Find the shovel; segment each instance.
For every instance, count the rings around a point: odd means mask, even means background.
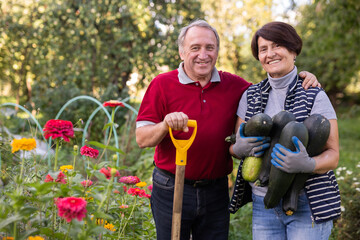
[[[183,197],[184,181],[185,173],[185,169],[187,158],[187,151],[190,147],[194,140],[197,130],[197,124],[196,120],[188,120],[187,126],[194,128],[193,132],[191,136],[188,140],[178,140],[174,138],[171,128],[169,126],[169,133],[173,143],[176,149],[176,164],[175,181],[174,192],[173,209],[172,222],[171,239],[176,240],[180,239],[181,220]]]

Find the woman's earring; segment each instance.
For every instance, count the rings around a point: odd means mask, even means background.
[[[296,57],[294,57],[294,62],[296,62]]]

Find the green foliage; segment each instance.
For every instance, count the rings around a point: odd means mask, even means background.
[[[301,12],[302,16],[298,28],[303,40],[304,44],[302,52],[298,58],[298,66],[311,72],[317,76],[330,97],[334,104],[338,93],[343,92],[346,87],[352,80],[359,81],[358,79],[354,79],[360,68],[360,58],[358,53],[360,49],[359,41],[360,37],[360,18],[359,14],[360,8],[360,2],[356,0],[342,1],[344,0],[318,0],[313,4],[305,6]]]
[[[341,219],[336,221],[334,235],[339,239],[360,239],[360,221],[359,217],[360,211],[360,200],[357,196],[359,195],[360,189],[360,162],[357,160],[355,168],[351,168],[341,167],[337,169],[337,176],[341,193],[342,205],[343,211]]]
[[[107,179],[102,171],[110,167],[121,171],[128,168],[124,165],[118,167],[115,160],[105,161],[100,156],[96,159],[92,159],[79,155],[79,151],[73,151],[72,157],[68,154],[64,154],[60,165],[67,165],[68,171],[60,168],[65,175],[64,181],[59,180],[60,171],[56,168],[53,172],[34,154],[23,155],[25,149],[12,154],[10,145],[12,136],[2,135],[0,142],[2,156],[6,156],[12,160],[1,166],[0,183],[1,199],[0,210],[0,236],[10,236],[16,239],[24,239],[30,236],[39,235],[43,237],[54,239],[95,239],[99,238],[108,239],[153,239],[155,235],[154,223],[152,219],[149,201],[149,189],[141,189],[131,185],[117,181],[114,177]],[[87,201],[86,216],[83,220],[74,219],[69,223],[59,216],[56,204],[56,198],[77,197],[83,198]],[[110,145],[106,145],[92,141],[94,145],[105,150],[111,150],[125,154],[125,152]],[[63,152],[69,144],[59,140],[60,148],[56,147],[56,151]],[[85,188],[80,182],[88,179],[92,180],[94,184]],[[111,124],[105,124],[104,131],[110,126],[115,126],[113,118]],[[24,169],[24,174],[19,174],[20,169]],[[123,187],[126,187],[134,192],[126,191]],[[121,174],[125,176],[130,175],[131,171],[127,171],[128,174]],[[71,139],[71,143],[76,143],[75,139]],[[49,180],[51,178],[59,181]],[[57,158],[55,153],[55,163]]]
[[[273,1],[265,0],[233,1],[221,0],[202,0],[202,8],[206,15],[206,20],[208,20],[210,24],[216,28],[220,37],[220,47],[217,65],[220,70],[224,70],[238,75],[251,82],[256,83],[264,79],[265,73],[262,69],[260,64],[251,54],[251,50],[250,46],[251,38],[255,31],[264,24],[270,21],[274,18],[272,9],[274,4]],[[258,17],[261,11],[261,18]]]
[[[172,68],[178,66],[179,60],[176,43],[177,32],[183,24],[195,18],[203,16],[200,10],[200,5],[197,0],[185,1],[134,1],[130,0],[118,1],[101,0],[89,1],[36,0],[6,0],[1,2],[0,19],[0,64],[1,84],[11,83],[11,90],[17,98],[17,103],[26,104],[30,110],[42,109],[51,118],[56,114],[55,110],[59,109],[67,100],[79,95],[91,95],[103,101],[113,99],[126,98],[128,94],[127,83],[131,78],[131,73],[139,73],[139,86],[144,86],[144,79],[149,80],[157,74],[160,66],[167,65]],[[85,108],[76,108],[76,112],[85,113]]]

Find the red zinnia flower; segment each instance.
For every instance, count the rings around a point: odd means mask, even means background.
[[[66,175],[62,172],[60,171],[58,175],[56,180],[54,181],[56,182],[63,183],[61,184],[66,184],[67,183],[66,179]]]
[[[54,180],[49,173],[45,178],[44,182],[53,182]]]
[[[86,146],[81,147],[80,151],[81,155],[83,155],[93,158],[97,158],[99,154],[99,151],[96,149],[89,147],[85,145]]]
[[[67,183],[66,179],[66,175],[62,172],[60,171],[58,175],[56,180],[55,181],[56,182],[63,184],[66,184]],[[45,178],[44,182],[54,182],[54,179],[52,178],[50,174],[48,174]]]
[[[115,100],[109,100],[111,101],[107,101],[103,103],[104,108],[105,107],[109,106],[110,107],[115,107],[119,106],[124,107],[124,104],[122,102]]]
[[[71,141],[68,139],[74,137],[73,125],[70,121],[62,120],[57,120],[53,119],[48,121],[45,125],[43,130],[44,132],[44,136],[47,140],[50,137],[54,138],[52,139],[58,138],[62,138],[67,142]]]
[[[126,177],[121,177],[119,180],[119,182],[127,184],[135,184],[140,182],[140,179],[136,176],[124,176]]]
[[[80,183],[85,187],[88,187],[92,185],[94,183],[90,180],[85,180]]]
[[[110,179],[111,177],[111,169],[109,166],[108,168],[104,168],[100,169],[100,172],[104,174],[107,179]],[[118,170],[117,169],[114,177],[120,177],[120,174]]]
[[[147,193],[146,195],[145,190],[137,188],[129,188],[128,192],[127,193],[133,196],[146,197]]]
[[[67,197],[65,198],[60,198],[56,199],[55,204],[57,205],[58,209],[58,213],[60,217],[64,218],[67,222],[71,222],[72,219],[77,218],[78,221],[80,221],[84,218],[87,211],[86,208],[87,203],[83,198],[71,197]]]
[[[148,186],[148,188],[151,192],[153,188],[153,185],[152,184]]]

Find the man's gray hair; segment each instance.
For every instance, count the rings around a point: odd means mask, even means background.
[[[183,52],[183,48],[184,40],[188,30],[193,27],[200,27],[207,28],[212,31],[213,31],[216,37],[217,43],[217,50],[219,50],[220,43],[220,39],[216,29],[206,22],[205,20],[204,20],[199,19],[195,20],[188,25],[182,28],[178,37],[177,44],[178,42],[179,51]]]

